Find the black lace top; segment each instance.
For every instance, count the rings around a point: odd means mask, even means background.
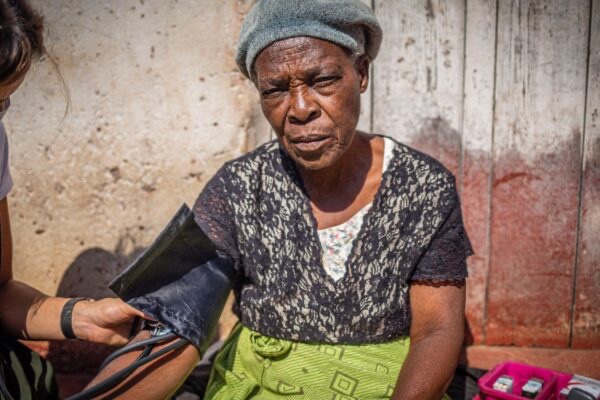
[[[371,208],[366,215],[347,262],[347,274],[336,283],[325,271],[321,263],[322,251],[311,206],[294,164],[275,140],[244,156],[225,164],[209,182],[200,195],[194,207],[197,222],[220,248],[222,255],[233,260],[240,275],[235,288],[236,302],[234,310],[244,325],[263,334],[291,340],[332,343],[372,343],[385,341],[409,334],[411,317],[408,291],[411,281],[462,281],[467,277],[466,258],[473,253],[463,225],[460,206],[453,175],[434,159],[395,141],[392,160],[382,177],[382,181]]]

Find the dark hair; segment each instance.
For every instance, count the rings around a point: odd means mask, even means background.
[[[43,37],[44,24],[42,15],[30,6],[26,0],[0,0],[0,85],[11,83],[26,73],[33,61],[43,58],[46,54]]]

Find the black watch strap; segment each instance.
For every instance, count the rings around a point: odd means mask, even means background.
[[[78,298],[73,298],[67,301],[63,307],[61,314],[60,322],[61,330],[64,336],[68,339],[77,339],[73,331],[72,320],[72,315],[73,309],[76,303],[80,301],[88,300],[87,298],[77,297]]]

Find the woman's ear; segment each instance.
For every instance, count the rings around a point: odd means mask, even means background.
[[[360,83],[360,92],[363,93],[367,90],[369,82],[369,69],[370,63],[369,59],[367,55],[361,55],[356,61],[356,66],[359,77]]]

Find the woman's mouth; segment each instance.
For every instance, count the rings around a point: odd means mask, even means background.
[[[329,144],[332,139],[330,136],[308,136],[291,140],[290,139],[290,144],[297,149],[300,153],[313,153],[322,151],[325,146]]]

